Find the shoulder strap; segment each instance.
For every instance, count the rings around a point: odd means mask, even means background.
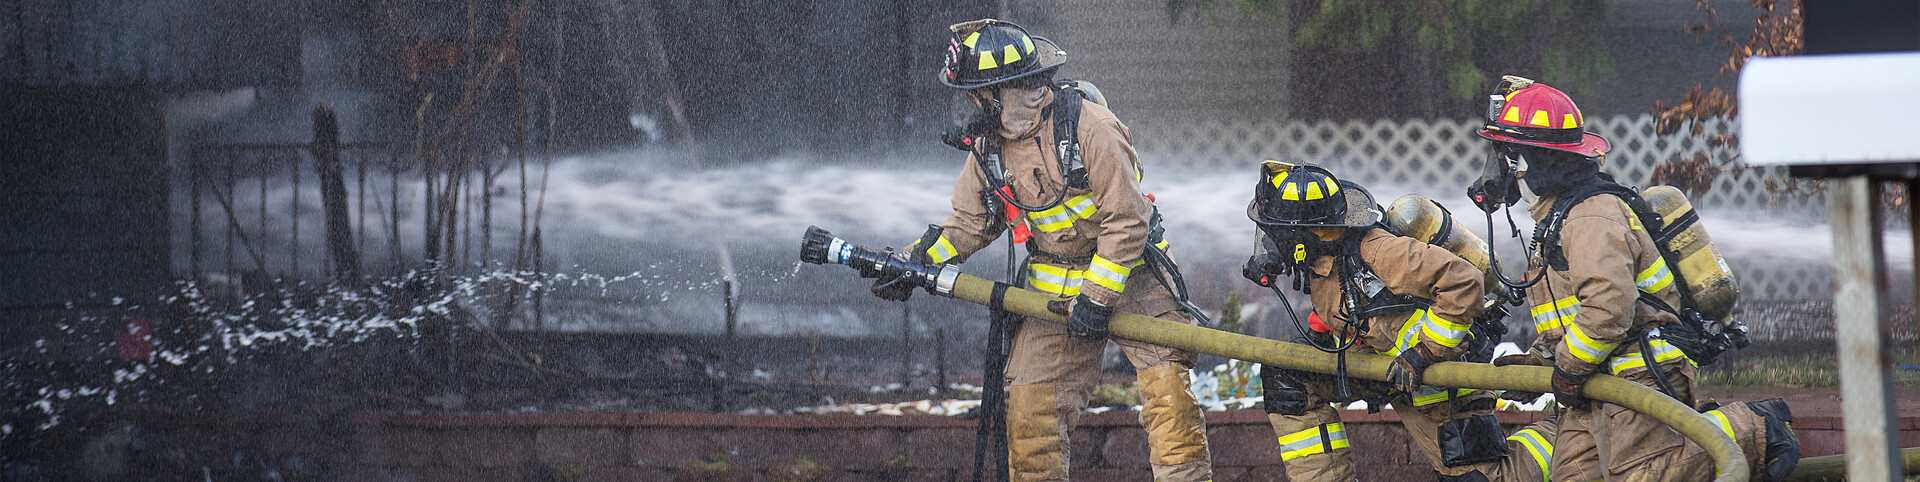
[[[1360,293],[1347,293],[1353,296],[1358,306],[1351,315],[1353,320],[1365,320],[1384,314],[1430,308],[1433,300],[1416,296],[1397,294],[1383,284],[1377,274],[1359,253],[1358,246],[1359,242],[1355,240],[1350,243],[1341,262],[1342,274],[1347,278],[1342,285],[1352,284],[1359,289]]]
[[[1630,197],[1635,200],[1640,199],[1631,189],[1614,182],[1611,176],[1601,172],[1595,179],[1575,186],[1554,202],[1546,218],[1536,225],[1534,239],[1549,266],[1558,271],[1565,271],[1569,269],[1560,241],[1561,230],[1570,210],[1591,197],[1602,194],[1613,194],[1625,200]],[[1640,209],[1635,208],[1637,216]],[[1644,206],[1644,201],[1638,201]]]
[[[1065,176],[1068,187],[1075,189],[1088,189],[1089,182],[1077,137],[1077,125],[1081,113],[1084,96],[1073,86],[1073,80],[1063,80],[1055,84],[1055,98],[1050,107],[1054,121],[1054,133],[1057,145],[1055,153],[1061,165],[1061,171]]]

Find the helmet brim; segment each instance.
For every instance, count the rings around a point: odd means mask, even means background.
[[[1484,128],[1478,131],[1478,136],[1491,141],[1533,146],[1566,152],[1589,158],[1603,156],[1609,151],[1610,145],[1608,141],[1599,135],[1583,132],[1581,142],[1575,143],[1560,144],[1523,140],[1490,128]]]
[[[1035,42],[1035,50],[1034,55],[1039,66],[1024,73],[983,82],[970,83],[962,82],[955,82],[943,75],[937,75],[941,83],[952,88],[967,90],[991,86],[1013,80],[1027,77],[1057,68],[1065,63],[1067,54],[1047,38],[1038,36],[1029,36]]]
[[[1334,222],[1310,223],[1276,222],[1261,220],[1256,200],[1250,200],[1247,210],[1247,217],[1258,225],[1278,227],[1317,227],[1358,228],[1376,225],[1384,219],[1384,211],[1378,207],[1370,193],[1357,184],[1343,180],[1338,182],[1348,195],[1344,196],[1347,204],[1343,218]],[[1356,197],[1353,193],[1361,194]]]

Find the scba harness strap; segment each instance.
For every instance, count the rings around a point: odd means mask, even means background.
[[[1600,194],[1613,194],[1625,204],[1655,242],[1660,258],[1673,278],[1672,282],[1681,300],[1681,306],[1673,307],[1645,289],[1639,290],[1637,298],[1639,302],[1677,317],[1681,323],[1664,328],[1657,338],[1671,343],[1698,365],[1709,365],[1723,352],[1732,346],[1732,341],[1723,340],[1726,329],[1722,322],[1705,320],[1699,313],[1690,287],[1680,270],[1671,268],[1680,266],[1677,253],[1667,248],[1669,242],[1698,222],[1698,212],[1691,211],[1667,223],[1635,190],[1618,183],[1607,173],[1599,173],[1596,178],[1574,187],[1553,204],[1547,217],[1536,225],[1534,237],[1541,255],[1552,269],[1563,271],[1570,269],[1561,244],[1561,230],[1571,209],[1587,199]],[[1646,345],[1649,338],[1643,331],[1639,337],[1645,351],[1652,352]],[[1664,375],[1656,373],[1661,382],[1665,385]],[[1657,364],[1649,363],[1649,367],[1657,371]]]

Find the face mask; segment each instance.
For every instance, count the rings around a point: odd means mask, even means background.
[[[1520,200],[1521,194],[1517,181],[1519,166],[1513,158],[1518,157],[1517,153],[1509,154],[1507,148],[1496,144],[1492,154],[1483,165],[1483,171],[1480,178],[1470,185],[1467,194],[1474,204],[1485,212],[1492,212]]]
[[[956,95],[950,107],[950,126],[942,135],[943,143],[964,151],[971,151],[978,139],[998,129],[1002,109],[999,101],[994,98],[995,90],[983,90],[976,92],[961,92]]]

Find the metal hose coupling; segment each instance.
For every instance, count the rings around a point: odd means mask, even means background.
[[[903,278],[933,294],[944,296],[951,296],[954,284],[961,272],[952,266],[929,265],[910,262],[888,250],[875,250],[848,242],[817,226],[809,226],[803,237],[800,255],[801,261],[813,264],[842,264],[854,268],[864,278]]]

